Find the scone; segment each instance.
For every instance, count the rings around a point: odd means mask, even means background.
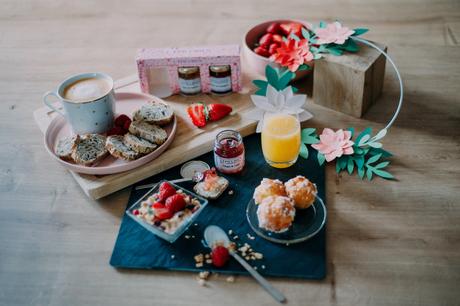
[[[79,135],[74,135],[74,136],[63,138],[59,140],[55,148],[55,154],[60,158],[63,160],[68,161],[73,161],[72,154],[76,147],[80,139]]]
[[[260,204],[266,197],[271,196],[285,196],[287,195],[283,184],[280,180],[276,179],[273,179],[263,178],[259,186],[256,187],[254,193],[253,197],[255,201],[256,204]]]
[[[312,205],[315,200],[317,191],[316,185],[311,182],[306,178],[302,176],[298,176],[291,179],[285,183],[285,189],[288,196],[294,200],[296,208],[303,209],[307,208]]]
[[[280,233],[286,231],[291,225],[294,219],[295,215],[295,209],[293,200],[287,197],[283,196],[269,196],[264,199],[258,206],[257,210],[257,214],[259,223],[259,227],[272,232]]]
[[[96,134],[86,134],[80,137],[80,139],[72,153],[72,158],[76,163],[87,166],[91,166],[96,164],[106,157],[108,155],[108,151],[105,146],[106,137],[102,135]]]
[[[143,154],[147,154],[153,152],[157,147],[157,145],[137,136],[134,135],[130,133],[126,133],[123,138],[123,142],[131,149],[139,153]]]
[[[209,199],[217,199],[227,188],[230,182],[225,178],[221,176],[218,176],[214,168],[205,172],[205,177],[203,181],[199,182],[194,186],[194,190],[197,194]]]
[[[141,106],[141,108],[133,113],[133,121],[143,121],[154,124],[161,125],[165,125],[171,122],[174,117],[174,113],[172,109],[169,105],[162,103],[152,102]]]
[[[134,160],[142,156],[142,154],[133,150],[127,145],[125,144],[123,140],[123,136],[119,135],[111,135],[113,136],[108,136],[106,142],[106,147],[110,154],[115,157],[129,161]]]
[[[146,140],[157,145],[161,145],[165,142],[167,138],[167,134],[165,130],[155,124],[151,124],[144,121],[133,121],[128,128],[130,133]]]

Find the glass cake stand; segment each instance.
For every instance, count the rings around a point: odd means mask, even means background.
[[[305,241],[313,237],[322,229],[326,222],[327,213],[326,208],[321,198],[317,196],[314,203],[308,209],[296,209],[296,215],[291,226],[287,231],[280,233],[271,232],[259,227],[257,212],[258,205],[257,205],[252,198],[247,205],[246,214],[249,224],[256,234],[261,237],[272,242],[283,244],[291,244]]]

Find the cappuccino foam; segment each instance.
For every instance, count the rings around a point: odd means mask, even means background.
[[[64,90],[63,94],[63,98],[70,101],[78,103],[88,102],[102,97],[108,93],[111,89],[109,82],[103,79],[99,78],[84,78],[76,81],[68,85]]]

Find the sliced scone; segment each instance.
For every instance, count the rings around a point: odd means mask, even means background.
[[[87,166],[93,165],[97,163],[107,156],[108,152],[105,146],[106,137],[102,135],[96,134],[87,134],[80,137],[80,140],[77,144],[72,154],[72,158],[76,163]]]
[[[63,138],[59,140],[55,148],[55,154],[60,158],[66,161],[73,161],[72,154],[76,147],[78,142],[80,141],[80,139],[79,135],[74,135],[74,136]]]
[[[199,195],[205,198],[214,200],[218,198],[227,188],[230,182],[225,178],[220,176],[215,175],[213,176],[206,176],[205,180],[196,184],[193,189]]]
[[[165,130],[158,126],[153,124],[150,124],[144,121],[133,121],[130,125],[129,132],[139,137],[147,140],[158,145],[163,144],[167,138],[167,134]]]
[[[118,158],[130,161],[130,160],[134,160],[142,156],[142,154],[133,150],[125,144],[123,140],[123,136],[119,135],[111,135],[113,136],[108,136],[106,142],[106,147],[110,154],[115,157]]]
[[[133,113],[133,120],[141,121],[145,121],[153,124],[160,125],[165,125],[169,123],[173,120],[174,112],[170,106],[162,103],[152,102],[141,106],[141,108]]]
[[[133,150],[139,153],[146,154],[147,154],[153,151],[157,148],[157,145],[153,143],[130,133],[128,133],[124,135],[123,140],[126,145]]]

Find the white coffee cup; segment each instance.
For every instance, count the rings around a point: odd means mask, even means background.
[[[43,98],[44,104],[53,110],[64,116],[72,128],[73,132],[77,134],[96,133],[103,133],[112,127],[114,119],[115,107],[115,101],[112,78],[104,73],[83,73],[69,77],[60,84],[55,91],[50,91],[44,94]],[[55,107],[49,99],[50,96],[54,96],[59,99],[63,107],[64,112],[60,109]]]

